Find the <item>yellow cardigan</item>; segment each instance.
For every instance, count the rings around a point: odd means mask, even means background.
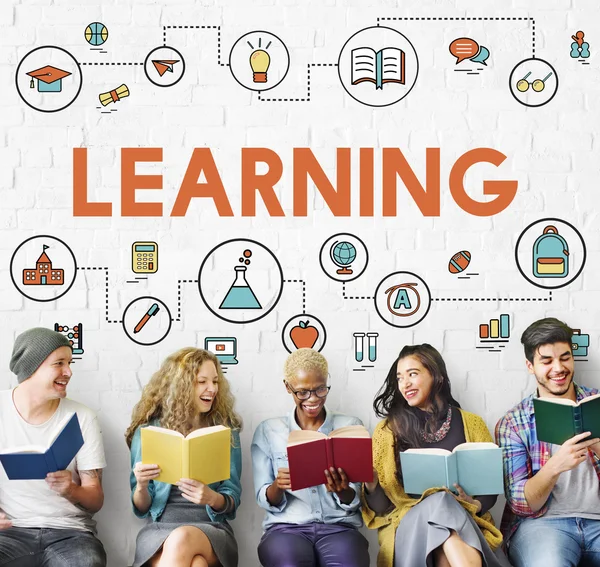
[[[445,488],[434,488],[427,491],[418,499],[411,498],[404,491],[403,487],[398,481],[394,451],[395,445],[392,431],[386,425],[388,420],[383,420],[377,426],[373,435],[373,452],[374,466],[378,474],[380,484],[388,497],[394,505],[394,509],[385,516],[377,516],[373,510],[367,504],[363,487],[362,498],[362,513],[366,526],[371,529],[378,529],[378,536],[380,547],[377,562],[377,567],[392,567],[394,554],[395,533],[400,521],[411,508],[429,495]],[[492,550],[496,550],[502,544],[502,536],[499,530],[495,527],[491,514],[487,512],[481,516],[477,516],[475,506],[465,501],[459,501],[475,520]],[[465,437],[467,442],[494,442],[482,418],[472,413],[460,410],[463,421]]]

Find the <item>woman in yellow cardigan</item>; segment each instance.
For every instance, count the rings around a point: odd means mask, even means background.
[[[376,415],[385,419],[378,424],[373,435],[374,481],[363,486],[363,517],[368,528],[378,529],[380,548],[377,567],[502,567],[510,566],[500,548],[502,538],[489,512],[497,497],[468,495],[457,485],[457,496],[442,488],[428,490],[418,498],[404,493],[399,453],[407,449],[422,447],[452,449],[458,444],[466,442],[494,442],[483,420],[478,416],[460,409],[458,402],[452,397],[450,383],[444,361],[439,352],[429,344],[404,347],[393,364],[374,402]]]

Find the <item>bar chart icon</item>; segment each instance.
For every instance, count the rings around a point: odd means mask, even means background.
[[[500,352],[499,349],[504,348],[504,343],[509,342],[510,336],[510,314],[501,314],[498,318],[490,319],[488,323],[479,324],[479,338],[481,343],[485,343],[485,346],[477,347],[487,349],[491,352]]]

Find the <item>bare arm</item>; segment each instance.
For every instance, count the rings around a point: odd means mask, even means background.
[[[95,469],[91,470],[79,471],[81,485],[72,482],[71,472],[67,471],[60,471],[48,474],[50,487],[61,495],[73,504],[78,505],[92,513],[99,511],[103,505],[104,497],[102,485],[102,469]]]

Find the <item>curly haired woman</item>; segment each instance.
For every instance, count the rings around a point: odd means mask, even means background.
[[[234,410],[234,400],[217,358],[206,350],[189,347],[180,350],[168,357],[143,390],[141,399],[134,409],[131,423],[126,433],[126,441],[130,448],[132,471],[130,478],[133,508],[138,518],[150,517],[150,521],[137,535],[134,567],[236,567],[238,563],[237,545],[232,529],[227,521],[234,518],[240,502],[241,449],[239,435],[242,421]],[[231,463],[230,478],[225,481],[207,485],[195,480],[182,478],[176,485],[166,484],[155,480],[161,471],[157,465],[141,463],[141,427],[155,425],[177,431],[185,435],[199,428],[217,425],[223,425],[232,429]]]

